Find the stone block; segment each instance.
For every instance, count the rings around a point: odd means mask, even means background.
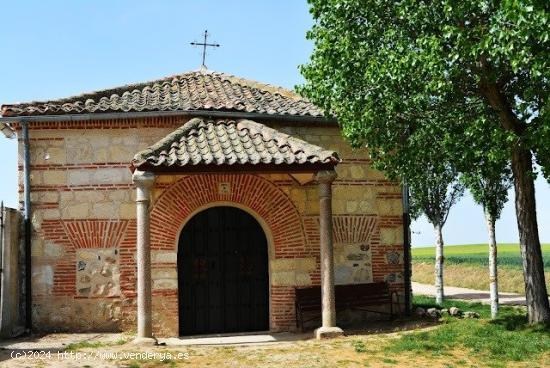
[[[403,243],[403,231],[401,227],[398,227],[394,228],[381,228],[380,230],[380,234],[381,244],[386,245],[402,245]]]
[[[378,201],[378,215],[397,216],[402,215],[403,208],[402,207],[402,203],[401,199],[384,199]]]
[[[352,179],[365,179],[366,177],[366,172],[365,168],[361,165],[350,165],[350,175]]]
[[[78,191],[74,193],[74,200],[78,201],[79,202],[88,202],[93,203],[97,202],[104,201],[106,200],[105,191],[96,191],[92,190],[90,191]]]
[[[313,201],[308,200],[306,203],[305,208],[305,213],[309,215],[318,215],[320,210],[319,209],[319,200]]]
[[[50,157],[44,161],[46,161],[50,164],[60,164],[62,165],[66,163],[66,156],[65,149],[61,147],[51,147],[46,150],[46,154],[45,157]]]
[[[350,283],[353,275],[353,271],[351,267],[347,265],[343,264],[345,265],[335,265],[335,284],[345,284]]]
[[[44,252],[44,243],[43,239],[39,236],[33,236],[31,240],[31,256],[36,257],[38,257],[43,256]]]
[[[316,259],[313,257],[310,258],[304,258],[282,259],[275,259],[270,262],[272,272],[285,271],[301,271],[308,272],[316,270]]]
[[[155,290],[177,290],[178,288],[178,280],[176,279],[156,279],[152,280],[152,284],[153,282],[152,288]]]
[[[64,247],[54,243],[50,241],[44,241],[43,255],[47,257],[57,258],[61,257],[65,253],[64,251]]]
[[[51,203],[55,203],[59,201],[60,197],[60,196],[59,192],[55,191],[31,191],[31,202],[38,202],[45,203],[43,202]]]
[[[291,189],[290,192],[290,198],[295,202],[304,202],[307,200],[307,196],[306,191],[301,188],[297,189]]]
[[[112,162],[130,162],[137,151],[137,147],[136,142],[132,142],[128,145],[124,145],[121,143],[117,143],[113,142],[114,144],[110,146],[108,152],[109,160]]]
[[[43,183],[43,171],[33,170],[31,170],[30,177],[31,186],[32,185],[42,185]],[[19,182],[21,186],[23,183],[23,179],[21,175]],[[21,170],[20,174],[22,172]]]
[[[109,149],[107,148],[97,148],[93,153],[92,160],[95,162],[111,162],[113,161],[109,155]]]
[[[97,203],[93,203],[91,206],[90,216],[93,218],[117,218],[119,213],[118,207],[116,203],[108,202],[99,202]]]
[[[366,214],[373,214],[377,213],[378,209],[378,207],[377,200],[373,199],[371,200],[365,200],[359,201],[358,206],[359,213]]]
[[[110,297],[120,295],[120,273],[118,263],[118,251],[114,248],[100,248],[96,249],[77,249],[76,255],[77,267],[76,283],[77,295],[81,296],[96,297]]]
[[[119,209],[118,217],[121,219],[132,219],[136,217],[136,204],[131,202],[129,203],[121,203]]]
[[[33,210],[31,219],[32,227],[35,231],[39,231],[41,228],[42,223],[43,219],[43,213],[39,211],[34,211]]]
[[[95,250],[91,249],[80,249],[78,250],[78,254],[79,260],[81,260],[87,262],[93,261],[96,260],[97,256],[97,254]]]
[[[177,270],[174,268],[153,268],[151,271],[151,276],[153,284],[153,289],[178,289],[178,279]]]
[[[294,285],[297,286],[308,286],[312,284],[310,275],[309,273],[301,272],[297,272],[295,276],[295,281]]]
[[[74,200],[75,196],[75,192],[69,191],[62,191],[60,194],[60,202],[68,202]]]
[[[176,279],[176,281],[178,277],[176,268],[153,268],[151,271],[151,277],[153,280],[166,279]]]
[[[75,203],[77,204],[72,204],[65,206],[62,210],[62,218],[67,219],[85,219],[89,217],[91,206],[89,203]]]
[[[91,143],[89,139],[81,136],[69,136],[65,139],[67,150],[67,163],[88,163],[92,162],[93,148]]]
[[[108,198],[108,200],[116,202],[130,202],[131,200],[131,190],[114,190],[112,191],[105,191],[106,194]]]
[[[33,299],[33,320],[35,328],[39,331],[68,331],[72,332],[83,331],[119,331],[122,314],[121,309],[121,301],[115,298],[95,299],[73,299],[73,297],[51,296],[40,296]]]
[[[311,285],[311,280],[309,274],[304,272],[288,271],[279,271],[271,273],[271,286],[306,286]]]
[[[91,171],[93,170],[87,169],[79,169],[77,170],[69,170],[67,179],[68,185],[74,186],[75,185],[90,185],[91,183]]]
[[[358,213],[359,207],[359,202],[357,201],[347,201],[346,204],[346,212],[350,214],[354,214]]]
[[[176,263],[177,261],[177,252],[169,251],[151,251],[151,262],[154,263]]]
[[[53,266],[48,264],[35,264],[35,260],[33,256],[32,277],[33,295],[50,295],[53,287],[54,273]]]
[[[337,165],[335,169],[339,179],[348,179],[351,177],[350,168],[351,165],[347,165],[347,164],[342,163],[338,165]]]
[[[131,183],[131,173],[129,169],[125,168],[106,168],[104,169],[97,169],[92,171],[91,184],[110,184]]]
[[[346,206],[348,201],[341,199],[337,199],[333,198],[332,205],[332,210],[333,214],[346,214],[347,210]]]
[[[334,246],[335,274],[335,283],[340,284],[346,284],[372,282],[373,277],[372,272],[372,251],[370,246],[365,247],[365,244],[339,244]]]

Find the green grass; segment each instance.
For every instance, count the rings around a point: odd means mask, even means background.
[[[488,265],[488,244],[472,244],[470,245],[446,245],[444,249],[445,261],[448,264],[467,264],[484,266]],[[522,261],[518,244],[498,244],[498,260],[499,266],[521,269],[522,265]],[[416,247],[412,249],[412,257],[414,262],[433,262],[435,259],[435,247]],[[543,244],[542,249],[545,269],[550,269],[550,244]]]
[[[123,338],[121,338],[113,342],[83,341],[72,343],[66,346],[65,350],[68,351],[77,351],[82,349],[91,348],[107,347],[110,346],[123,345],[128,342],[128,340]]]
[[[360,340],[356,340],[352,342],[352,345],[356,353],[365,353],[369,351],[364,342]]]
[[[444,317],[442,326],[432,330],[406,334],[385,348],[388,353],[412,352],[440,356],[450,355],[458,349],[467,349],[469,354],[473,355],[485,362],[487,366],[502,367],[511,362],[535,362],[541,355],[550,351],[550,326],[539,325],[533,326],[528,325],[524,308],[502,307],[500,311],[499,318],[493,321],[486,319],[490,314],[490,307],[485,305],[454,301],[445,301],[444,307],[456,306],[464,310],[479,312],[482,319],[459,319],[451,317]],[[425,307],[435,307],[435,299],[427,297],[414,297],[415,305]]]
[[[80,341],[82,342],[72,343],[66,346],[65,351],[76,351],[87,348],[96,348],[109,346],[109,344],[102,342]]]

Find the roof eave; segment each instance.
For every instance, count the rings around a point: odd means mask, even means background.
[[[218,118],[251,119],[273,120],[280,121],[290,121],[310,123],[338,124],[335,118],[320,116],[279,114],[275,114],[248,112],[232,111],[206,110],[187,110],[185,111],[157,111],[135,112],[123,112],[101,113],[79,114],[42,115],[4,116],[0,117],[0,122],[4,123],[31,122],[71,122],[121,119],[136,118],[161,117],[188,116],[198,116]]]
[[[281,164],[248,164],[216,165],[209,164],[178,166],[176,165],[168,166],[156,166],[145,163],[135,166],[132,164],[129,169],[133,172],[136,170],[153,172],[159,174],[198,174],[223,172],[264,174],[275,173],[314,173],[323,170],[334,170],[338,162],[331,161],[329,162],[321,163]]]

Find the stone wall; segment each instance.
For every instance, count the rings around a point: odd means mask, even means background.
[[[133,329],[135,325],[135,196],[128,164],[136,152],[154,143],[185,122],[179,118],[75,123],[38,123],[30,125],[31,159],[31,197],[33,208],[33,235],[32,239],[34,314],[35,326],[42,330],[90,330],[99,331]],[[177,241],[181,227],[196,211],[217,203],[238,206],[252,213],[263,226],[269,239],[271,329],[275,331],[291,330],[294,325],[294,287],[319,284],[319,210],[317,186],[311,182],[300,186],[297,179],[286,174],[250,175],[209,174],[185,176],[162,175],[158,177],[153,191],[152,216],[152,261],[154,329],[158,335],[176,335],[178,323],[177,284]],[[337,127],[287,126],[270,124],[275,128],[337,152],[344,161],[337,167],[338,177],[333,186],[333,219],[337,284],[345,284],[387,280],[395,290],[403,291],[403,250],[402,207],[400,187],[372,168],[366,152],[352,149],[341,139]]]
[[[0,245],[1,259],[0,266],[1,270],[0,285],[0,338],[11,338],[19,335],[24,332],[24,304],[25,306],[24,290],[22,290],[23,281],[23,277],[20,263],[23,258],[21,252],[23,242],[21,237],[22,229],[22,215],[18,210],[1,206],[0,211]]]

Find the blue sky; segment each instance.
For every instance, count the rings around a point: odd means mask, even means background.
[[[0,60],[0,103],[6,103],[63,97],[83,92],[153,79],[199,68],[201,60],[200,50],[189,46],[189,42],[200,39],[205,28],[213,35],[211,40],[221,44],[220,48],[209,52],[206,65],[211,69],[290,88],[302,81],[297,65],[307,61],[313,47],[304,37],[312,22],[305,0],[249,1],[208,1],[204,0],[168,1],[50,1],[12,1],[3,3],[0,27],[0,44],[3,50]],[[444,233],[446,244],[484,243],[487,237],[481,209],[473,203],[470,196],[466,196],[451,212]],[[12,207],[17,206],[17,188],[16,143],[0,137],[0,151],[2,174],[0,181],[0,198]],[[536,184],[541,241],[550,242],[550,185],[540,178]],[[497,240],[504,242],[518,242],[513,203],[509,201],[497,226]],[[413,245],[424,245],[433,243],[433,228],[422,218],[413,224]]]

